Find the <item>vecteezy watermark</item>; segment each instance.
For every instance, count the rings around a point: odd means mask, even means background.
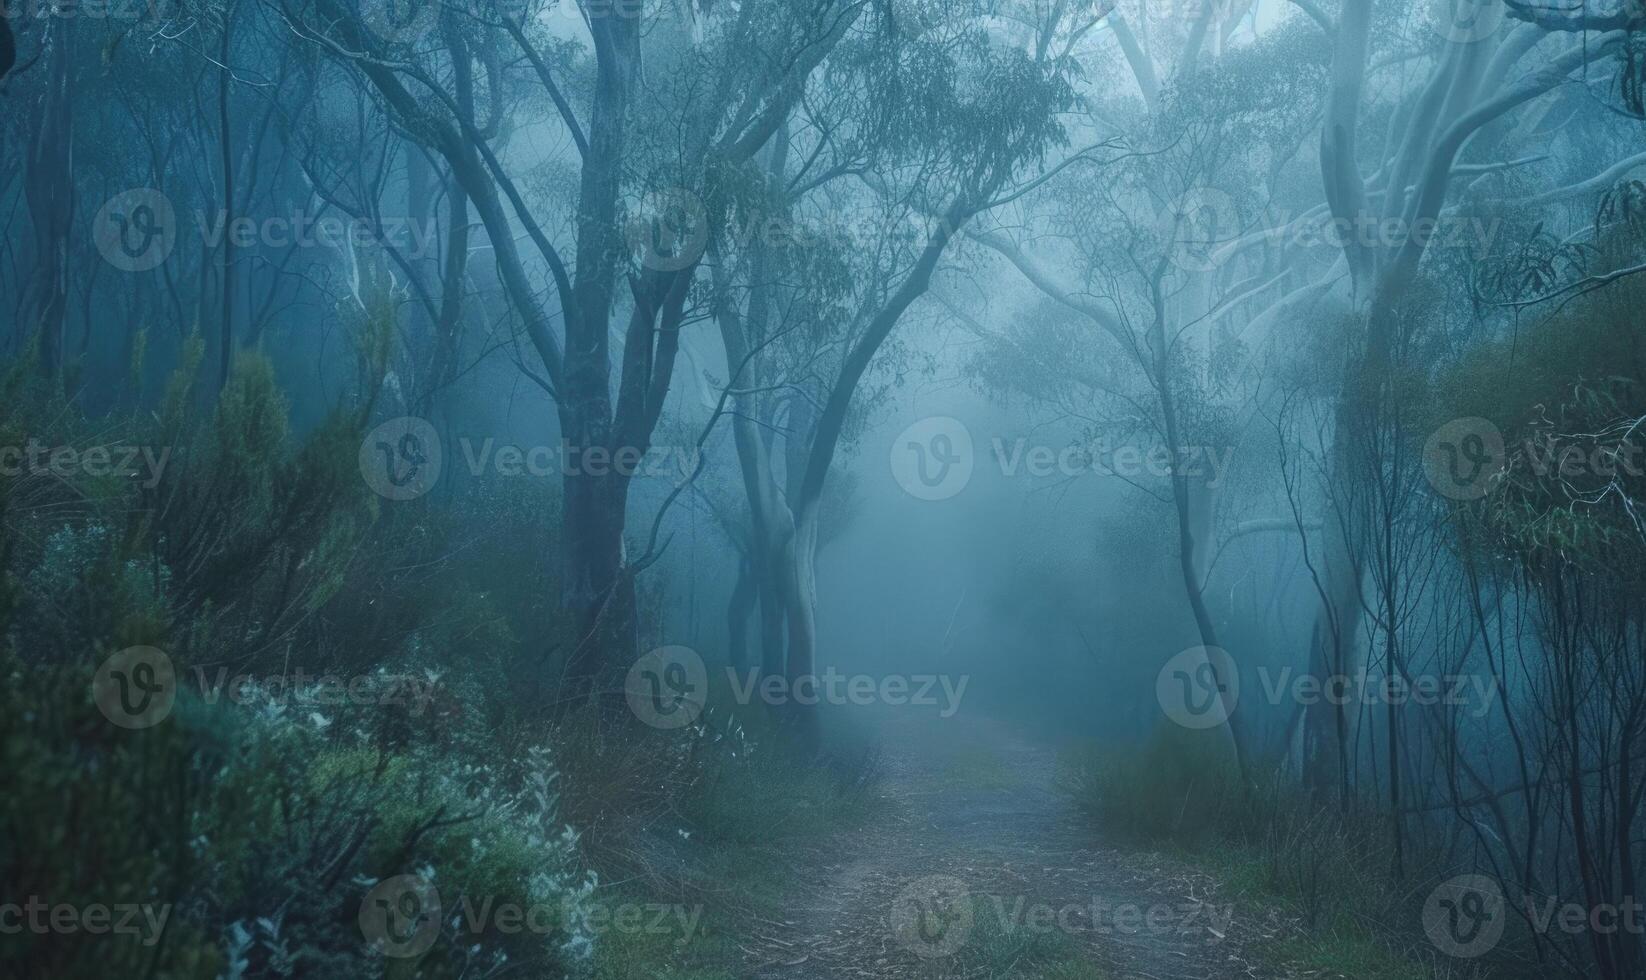
[[[1490,952],[1502,940],[1510,908],[1498,879],[1478,874],[1464,874],[1445,880],[1430,892],[1422,911],[1422,925],[1428,938],[1442,953],[1459,958],[1475,958]],[[1620,932],[1638,937],[1646,934],[1646,906],[1631,895],[1616,903],[1605,902],[1589,905],[1560,901],[1556,896],[1535,897],[1525,894],[1516,913],[1537,933],[1545,936],[1555,932],[1576,935],[1591,932],[1601,935],[1614,935]]]
[[[962,491],[970,481],[975,463],[972,438],[969,429],[957,419],[945,415],[922,419],[906,427],[893,441],[890,454],[890,464],[893,477],[904,490],[918,499],[932,501],[950,498]]]
[[[702,455],[699,446],[577,446],[567,442],[526,446],[464,436],[457,439],[461,459],[471,476],[525,477],[614,476],[626,479],[663,478],[682,485],[696,472]],[[359,466],[371,490],[391,500],[410,500],[429,492],[438,480],[445,462],[444,442],[428,420],[407,416],[385,421],[364,437],[359,452]]]
[[[136,730],[152,727],[169,717],[177,695],[177,680],[171,660],[161,649],[145,646],[134,646],[119,651],[106,658],[95,673],[92,684],[93,701],[108,720],[121,727]]]
[[[1482,255],[1496,238],[1502,224],[1502,218],[1484,218],[1452,214],[1412,221],[1403,216],[1386,216],[1362,213],[1354,217],[1328,217],[1312,220],[1291,221],[1263,233],[1269,244],[1287,244],[1301,248],[1320,247],[1339,249],[1351,244],[1374,248],[1392,249],[1410,243],[1426,248],[1447,249],[1470,249]]]
[[[403,44],[416,42],[428,34],[436,25],[445,0],[359,0],[359,19],[368,31],[384,42],[392,44]]]
[[[85,447],[49,446],[31,438],[22,446],[0,446],[0,476],[15,477],[48,475],[63,479],[79,474],[96,478],[115,476],[141,480],[142,488],[151,489],[159,483],[172,452],[172,448],[116,444]]]
[[[367,942],[387,957],[404,958],[420,956],[431,948],[439,935],[442,918],[440,897],[432,882],[422,875],[404,874],[380,880],[364,896],[357,914],[358,924]]]
[[[1190,273],[1206,273],[1214,270],[1225,260],[1220,251],[1223,246],[1241,235],[1241,213],[1233,198],[1215,187],[1199,186],[1189,189],[1162,208],[1156,218],[1157,234],[1166,255],[1175,267]]]
[[[240,706],[254,705],[304,709],[357,705],[404,707],[414,716],[422,716],[433,700],[439,677],[434,675],[371,673],[348,676],[335,673],[309,673],[302,668],[263,675],[244,673],[230,674],[225,667],[212,672],[198,666],[191,673],[201,699],[211,706],[223,701]],[[117,652],[104,659],[92,681],[93,701],[108,720],[123,728],[144,730],[169,718],[185,678],[180,678],[169,656],[157,647],[135,646]]]
[[[1536,932],[1546,935],[1555,932],[1574,935],[1591,932],[1602,935],[1611,935],[1620,932],[1639,937],[1646,934],[1646,906],[1631,896],[1618,903],[1603,902],[1588,906],[1575,902],[1563,902],[1554,896],[1546,896],[1539,900],[1528,894],[1523,899],[1523,908],[1526,920]]]
[[[444,11],[454,11],[461,19],[491,23],[506,21],[523,24],[530,18],[535,22],[545,22],[557,17],[576,22],[605,18],[637,20],[648,15],[647,0],[557,0],[543,5],[528,0],[359,0],[359,20],[371,35],[387,44],[416,44],[436,28]],[[650,17],[665,16],[677,9],[675,4],[652,5]]]
[[[1430,26],[1446,40],[1454,43],[1465,44],[1481,41],[1493,36],[1504,23],[1507,5],[1499,0],[1428,0],[1427,17]]]
[[[1070,478],[1085,476],[1118,477],[1130,480],[1179,476],[1202,481],[1215,490],[1226,478],[1233,461],[1233,447],[1183,446],[1174,449],[1161,445],[1146,447],[1100,439],[1090,444],[1049,445],[1021,437],[1010,440],[996,436],[989,441],[990,457],[1003,477]],[[891,444],[890,465],[894,480],[909,494],[923,500],[949,499],[964,490],[973,476],[977,462],[973,434],[960,420],[945,415],[918,420],[901,431]]]
[[[691,267],[702,257],[709,243],[710,229],[707,210],[699,197],[691,191],[681,187],[667,187],[647,193],[625,209],[626,217],[625,237],[636,259],[642,267],[661,272],[677,272]]]
[[[159,191],[151,188],[136,188],[121,193],[108,200],[94,216],[92,229],[94,245],[105,260],[119,270],[127,272],[145,272],[160,266],[171,253],[177,238],[176,215],[170,200]]]
[[[1412,219],[1402,215],[1386,215],[1369,211],[1339,217],[1328,212],[1296,214],[1268,208],[1260,215],[1248,215],[1228,193],[1211,186],[1192,186],[1162,207],[1155,218],[1155,234],[1164,255],[1175,267],[1190,273],[1208,273],[1222,266],[1244,248],[1259,245],[1278,248],[1319,248],[1340,250],[1352,244],[1371,249],[1395,249],[1411,244],[1427,249],[1467,249],[1477,256],[1485,254],[1500,233],[1503,219],[1454,214]]]
[[[913,246],[928,239],[935,222],[945,221],[925,214],[874,206],[834,208],[803,213],[787,209],[769,211],[743,203],[726,213],[711,215],[702,198],[690,189],[673,186],[644,191],[626,201],[622,210],[623,234],[634,260],[642,267],[659,271],[676,271],[690,267],[704,254],[712,238],[727,251],[744,252],[759,245],[770,250],[859,252],[898,242]]]
[[[1027,895],[973,894],[963,881],[948,875],[921,876],[909,882],[893,900],[890,917],[891,933],[899,944],[922,959],[940,959],[961,952],[981,922],[993,923],[991,933],[1008,937],[1022,935],[1173,936],[1182,939],[1199,939],[1208,946],[1225,940],[1234,919],[1233,905],[1216,906],[1198,901],[1143,904],[1111,901],[1098,895],[1087,901],[1044,902]]]
[[[1385,675],[1363,669],[1357,674],[1337,673],[1323,677],[1285,667],[1276,671],[1265,665],[1257,669],[1260,690],[1269,705],[1402,705],[1472,707],[1472,717],[1483,717],[1497,701],[1499,686],[1494,676],[1466,673]],[[1242,694],[1241,676],[1232,657],[1222,648],[1195,646],[1176,654],[1162,668],[1156,678],[1156,695],[1163,712],[1172,722],[1195,731],[1222,725],[1236,710]]]
[[[740,674],[733,668],[725,669],[734,699],[741,705],[758,700],[774,707],[792,703],[801,705],[866,706],[880,703],[891,706],[936,707],[940,718],[948,719],[958,711],[970,679],[969,675],[909,674],[889,674],[880,676],[839,674],[831,665],[820,674],[807,674],[792,678],[773,674],[761,676],[759,671],[751,668]]]
[[[535,477],[582,475],[601,477],[610,475],[628,478],[668,478],[683,482],[696,471],[702,453],[697,446],[629,446],[613,448],[602,446],[579,447],[565,441],[556,446],[540,445],[525,447],[513,444],[498,445],[494,439],[487,438],[478,443],[466,436],[457,441],[471,476],[480,476],[489,473],[506,477],[530,476]]]
[[[300,666],[289,670],[265,674],[238,673],[231,675],[225,667],[208,673],[204,667],[195,667],[191,673],[202,700],[210,706],[223,701],[240,706],[265,705],[303,709],[345,706],[405,707],[412,716],[422,716],[433,701],[439,684],[439,675],[380,672],[348,675],[331,672],[310,673]]]
[[[47,18],[58,19],[81,18],[85,19],[132,22],[142,20],[157,21],[166,20],[184,11],[182,0],[52,0],[0,0],[0,19],[23,20],[34,23]]]
[[[362,899],[357,918],[363,937],[386,957],[413,958],[425,954],[438,939],[443,922],[449,921],[458,932],[473,935],[491,932],[503,935],[528,934],[546,936],[562,933],[674,936],[687,943],[697,932],[703,909],[702,904],[658,903],[591,904],[570,893],[563,901],[524,904],[462,894],[446,918],[440,894],[433,881],[426,874],[402,874],[377,882]]]
[[[959,709],[971,677],[930,674],[847,675],[829,667],[820,673],[792,677],[727,666],[724,670],[730,696],[739,706],[760,702],[774,708],[789,705],[867,706],[881,704],[897,707],[936,707],[940,718],[951,718]],[[643,722],[658,729],[676,729],[695,722],[705,708],[709,675],[703,659],[689,647],[673,645],[656,649],[639,658],[628,672],[624,692],[632,711]]]
[[[1557,434],[1541,428],[1516,445],[1507,445],[1501,431],[1488,419],[1473,417],[1452,420],[1436,429],[1425,443],[1422,460],[1426,477],[1437,492],[1453,500],[1479,500],[1499,488],[1512,469],[1515,474],[1541,478],[1558,478],[1572,493],[1585,493],[1624,476],[1637,479],[1646,476],[1646,442],[1638,438],[1639,429],[1620,425],[1605,433]]]
[[[701,714],[706,704],[707,692],[707,669],[702,659],[692,648],[676,645],[658,648],[640,657],[630,669],[625,682],[625,695],[632,712],[645,724],[665,731],[691,725]]]
[[[1374,674],[1365,668],[1355,675],[1339,673],[1322,677],[1284,667],[1278,673],[1263,665],[1256,673],[1270,705],[1293,703],[1306,706],[1324,703],[1340,706],[1355,705],[1407,705],[1463,707],[1472,706],[1472,715],[1477,718],[1484,716],[1496,702],[1499,689],[1497,679],[1490,675],[1460,673],[1400,675]]]
[[[441,472],[443,457],[440,438],[430,423],[418,417],[404,416],[385,421],[370,431],[363,440],[358,455],[358,464],[368,486],[380,496],[397,501],[414,499],[428,492],[437,482]]]
[[[908,883],[894,899],[890,913],[890,932],[899,944],[922,959],[938,959],[953,955],[965,946],[974,925],[976,912],[972,895],[964,882],[951,876],[932,875],[918,878]]]
[[[1501,938],[1506,924],[1504,895],[1495,879],[1477,875],[1461,875],[1443,882],[1429,894],[1422,912],[1422,922],[1426,934],[1434,945],[1443,952],[1454,957],[1469,958],[1480,956],[1492,949]]]
[[[988,895],[985,906],[999,924],[1001,933],[1008,936],[1017,934],[1044,935],[1059,933],[1066,935],[1132,936],[1141,935],[1199,938],[1206,945],[1216,944],[1226,938],[1234,917],[1233,905],[1215,906],[1199,901],[1142,904],[1125,902],[1115,903],[1096,895],[1086,902],[1047,903],[1022,895],[1012,896]]]
[[[1089,446],[1071,445],[1056,447],[1048,445],[1030,445],[1027,439],[1019,438],[1010,443],[998,437],[990,441],[992,452],[1003,476],[1011,477],[1023,474],[1037,478],[1094,475],[1104,477],[1115,476],[1127,479],[1183,477],[1193,480],[1203,480],[1208,488],[1215,489],[1222,484],[1232,463],[1233,447],[1182,446],[1174,450],[1159,444],[1146,448],[1130,444],[1113,445],[1106,439]]]
[[[1158,672],[1156,682],[1156,696],[1161,709],[1170,720],[1183,727],[1195,730],[1209,729],[1226,723],[1238,704],[1241,689],[1239,672],[1231,656],[1220,647],[1193,646],[1175,655]]]
[[[1496,426],[1484,418],[1471,417],[1452,420],[1434,431],[1426,441],[1423,452],[1423,467],[1428,480],[1438,493],[1455,500],[1477,500],[1489,493],[1495,478],[1503,472],[1506,460],[1504,440]]]
[[[39,896],[30,895],[25,901],[0,903],[0,935],[18,935],[26,932],[37,935],[111,935],[133,937],[144,947],[152,947],[160,940],[172,909],[171,904],[129,903],[53,903]]]
[[[215,249],[226,240],[237,248],[252,248],[260,245],[272,248],[327,248],[335,251],[377,245],[395,248],[408,260],[417,260],[434,256],[438,241],[438,225],[433,216],[420,220],[405,216],[383,216],[379,221],[362,218],[311,214],[300,209],[284,215],[239,215],[231,218],[226,211],[220,210],[213,214],[195,211],[196,225],[205,244]]]
[[[382,216],[376,219],[311,213],[299,208],[288,214],[234,215],[220,209],[214,213],[194,211],[195,230],[206,247],[219,248],[226,242],[237,248],[322,248],[340,252],[370,246],[391,247],[413,261],[434,255],[438,246],[438,223],[434,217]],[[98,252],[112,265],[125,272],[145,272],[162,265],[175,249],[181,231],[176,211],[169,197],[154,188],[135,188],[113,196],[101,207],[93,219],[92,236]]]

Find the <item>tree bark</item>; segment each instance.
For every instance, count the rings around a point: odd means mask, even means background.
[[[73,163],[74,120],[72,112],[74,17],[51,17],[46,38],[51,50],[46,89],[41,99],[34,143],[28,148],[25,192],[34,233],[35,253],[29,300],[24,306],[25,323],[31,323],[39,344],[40,367],[48,377],[57,378],[61,373],[70,276],[70,236],[75,206]]]
[[[230,82],[231,32],[233,4],[228,2],[223,9],[224,21],[219,45],[218,130],[222,175],[223,238],[221,258],[222,278],[219,373],[218,378],[219,393],[226,386],[231,372],[234,346],[233,333],[234,269],[234,234],[230,231],[234,218],[234,173],[230,106]]]

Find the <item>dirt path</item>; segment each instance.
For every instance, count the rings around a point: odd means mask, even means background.
[[[765,923],[756,944],[746,947],[748,976],[765,980],[824,980],[828,978],[1140,978],[1170,980],[1276,976],[1250,964],[1242,947],[1267,925],[1219,895],[1212,880],[1161,857],[1104,847],[1090,825],[1055,789],[1056,752],[998,723],[900,719],[879,726],[885,754],[884,807],[868,825],[831,843],[830,853],[850,858],[823,867],[796,891],[798,897]]]

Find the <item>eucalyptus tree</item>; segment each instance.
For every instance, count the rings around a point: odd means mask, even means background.
[[[292,28],[350,68],[410,139],[440,157],[471,204],[495,255],[503,290],[541,364],[532,374],[554,398],[561,436],[574,459],[563,478],[564,596],[575,625],[569,674],[591,685],[608,659],[633,649],[635,622],[633,564],[623,546],[631,474],[597,461],[632,459],[647,452],[669,388],[711,209],[723,186],[735,183],[801,97],[809,78],[860,20],[864,4],[840,0],[797,5],[580,5],[574,21],[556,4],[529,2],[511,10],[424,8],[396,21],[383,5],[314,0],[289,7]],[[557,121],[560,145],[549,192],[535,196],[526,171],[485,123],[505,106],[539,105]],[[653,214],[628,203],[651,192],[663,202]],[[613,329],[623,337],[621,364],[612,364]],[[554,293],[552,305],[540,298],[539,269]],[[536,254],[530,260],[515,243],[522,229]],[[636,250],[629,230],[637,224],[648,244]],[[626,305],[626,324],[613,322]]]
[[[41,367],[48,375],[57,376],[61,372],[72,275],[71,227],[75,216],[72,162],[79,83],[83,70],[84,49],[74,17],[48,18],[37,57],[41,64],[33,98],[29,99],[30,137],[22,170],[22,189],[32,233],[31,268],[20,297],[16,323],[25,336],[38,339]]]
[[[1371,3],[1349,0],[1331,25],[1333,56],[1319,154],[1325,198],[1321,212],[1337,230],[1342,254],[1326,275],[1285,295],[1273,307],[1276,314],[1316,309],[1321,301],[1359,325],[1348,334],[1324,477],[1327,489],[1376,484],[1385,467],[1373,429],[1388,406],[1403,317],[1423,260],[1466,219],[1489,213],[1494,183],[1518,173],[1537,174],[1546,140],[1527,119],[1549,109],[1560,92],[1629,49],[1627,23],[1565,21],[1492,2],[1442,5],[1439,17],[1401,24],[1413,11],[1398,7],[1377,20]],[[1340,492],[1326,494],[1336,512],[1325,540],[1323,597],[1312,642],[1311,671],[1321,676],[1355,673],[1365,659],[1369,606],[1385,619],[1399,583],[1387,576],[1369,591],[1365,564],[1375,558],[1375,528],[1391,515],[1343,512]],[[1306,713],[1302,751],[1305,776],[1316,791],[1346,792],[1346,744],[1354,735],[1334,706],[1315,705]],[[1400,656],[1394,632],[1382,630],[1383,655],[1393,664]],[[1293,227],[1322,220],[1319,214],[1294,218]],[[1360,506],[1375,506],[1376,495],[1361,495]]]
[[[1311,38],[1292,30],[1210,57],[1204,35],[1227,39],[1229,26],[1209,8],[1179,41],[1179,55],[1160,64],[1144,56],[1123,19],[1110,23],[1140,97],[1128,99],[1090,97],[1086,126],[1095,133],[1118,127],[1134,154],[1117,166],[1114,179],[1096,185],[1067,174],[1001,220],[999,227],[975,229],[970,237],[998,255],[1036,289],[1090,331],[1077,354],[1065,353],[1067,327],[1031,318],[1011,337],[995,337],[988,359],[1020,365],[983,364],[981,371],[1041,400],[1052,400],[1076,417],[1092,419],[1092,404],[1106,405],[1120,439],[1155,439],[1171,457],[1166,497],[1174,516],[1179,578],[1207,660],[1198,666],[1220,675],[1235,665],[1223,656],[1219,625],[1206,596],[1214,555],[1238,537],[1261,530],[1291,530],[1289,521],[1240,521],[1217,540],[1218,483],[1189,475],[1187,461],[1196,450],[1237,444],[1256,395],[1242,320],[1288,273],[1251,262],[1225,267],[1216,257],[1224,242],[1259,224],[1281,168],[1308,132],[1319,69],[1305,54]],[[1227,677],[1217,684],[1225,703],[1222,715],[1239,768],[1249,772],[1253,748],[1242,717],[1229,702]]]
[[[838,455],[865,407],[865,387],[912,306],[925,295],[944,256],[972,219],[1027,192],[1066,167],[1097,162],[1094,146],[1046,159],[1069,143],[1059,114],[1073,106],[1066,38],[1101,15],[1083,4],[1057,5],[1034,20],[1037,45],[1002,43],[992,4],[909,3],[890,6],[876,33],[850,37],[784,126],[769,155],[756,209],[756,228],[769,217],[789,230],[783,243],[756,234],[741,248],[717,249],[723,286],[740,274],[745,288],[724,291],[717,313],[737,401],[734,431],[754,535],[757,572],[771,579],[765,594],[783,608],[781,636],[769,618],[762,623],[763,663],[798,684],[816,675],[818,655],[816,561],[827,493]],[[761,429],[761,394],[770,387],[788,393],[781,462]],[[789,333],[802,337],[799,359]]]

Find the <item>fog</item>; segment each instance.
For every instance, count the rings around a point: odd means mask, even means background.
[[[17,0],[0,11],[0,739],[0,978],[1047,978],[1645,978],[1646,782],[1646,18],[1635,0],[1571,6],[1509,0],[120,0],[105,4]]]

